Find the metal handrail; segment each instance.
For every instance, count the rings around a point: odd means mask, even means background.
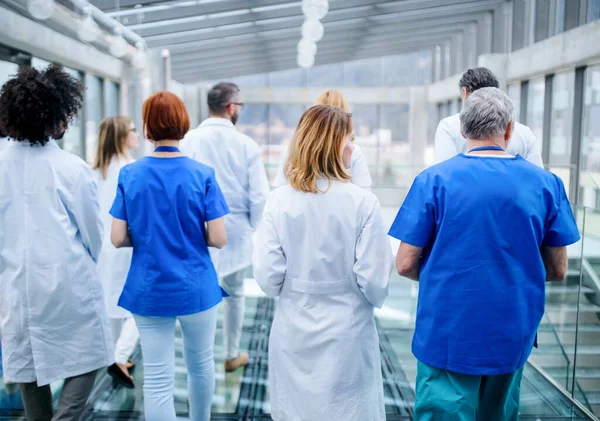
[[[529,360],[528,364],[560,393],[576,408],[584,414],[589,420],[594,421],[600,421],[600,419],[597,417],[579,401],[571,396],[567,390],[563,388],[560,384],[536,363],[533,361]]]

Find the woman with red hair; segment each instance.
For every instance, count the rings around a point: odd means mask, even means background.
[[[160,91],[145,101],[143,108],[144,135],[156,146],[152,154],[122,168],[120,172],[116,197],[110,212],[113,217],[111,240],[115,247],[134,247],[130,270],[118,304],[132,313],[140,334],[144,366],[144,408],[146,421],[176,421],[173,394],[174,387],[175,325],[178,318],[183,331],[184,355],[188,372],[190,419],[196,421],[209,421],[214,385],[214,364],[213,351],[217,313],[216,305],[221,302],[225,292],[219,286],[217,275],[207,247],[222,247],[227,243],[223,218],[229,211],[212,168],[184,156],[177,147],[189,128],[189,118],[184,104],[175,94]]]

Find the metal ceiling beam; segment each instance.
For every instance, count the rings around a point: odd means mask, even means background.
[[[409,43],[386,44],[374,49],[351,50],[344,52],[339,52],[325,55],[318,57],[315,65],[334,63],[351,60],[357,60],[365,58],[373,58],[398,54],[398,52],[417,51],[429,48],[433,46],[447,41],[450,37],[433,37]],[[282,64],[287,68],[296,68],[296,54],[290,54],[288,55],[281,55],[271,63],[271,67],[258,59],[247,60],[243,63],[238,63],[237,65],[227,64],[216,66],[198,66],[181,69],[173,69],[173,77],[177,78],[183,75],[190,74],[207,74],[223,75],[219,77],[226,77],[234,70],[238,69],[243,70],[248,74],[252,73],[254,69],[261,69],[260,72],[264,72],[271,71],[270,68],[279,69]]]
[[[200,6],[196,6],[196,13],[187,12],[174,19],[165,18],[163,13],[158,13],[154,16],[143,15],[143,23],[129,25],[132,30],[139,31],[148,37],[164,34],[169,34],[219,26],[236,25],[246,23],[266,22],[273,19],[297,18],[304,21],[300,3],[297,3],[291,3],[290,7],[271,9],[255,9],[245,8],[225,14],[207,14]],[[398,0],[345,0],[341,2],[331,2],[329,13],[322,22],[334,21],[337,15],[343,12],[348,13],[353,12],[364,13],[367,8],[380,8],[387,4],[398,3]],[[404,0],[401,5],[401,11],[408,11],[470,2],[470,4],[478,0],[438,0],[434,2],[419,0]]]
[[[276,63],[274,67],[269,67],[265,65],[257,65],[224,69],[220,69],[214,72],[191,72],[174,75],[175,79],[182,83],[195,83],[203,81],[218,80],[253,74],[265,73],[271,71],[279,71],[297,68],[295,58],[290,60]],[[429,49],[434,44],[424,44],[421,46],[416,45],[412,48],[388,49],[387,54],[393,55],[416,51]],[[340,61],[341,57],[331,56],[318,61],[317,65],[323,65],[336,63]],[[373,56],[369,53],[356,54],[356,59],[366,59],[378,56]]]
[[[425,40],[443,38],[449,38],[458,33],[464,33],[464,28],[458,25],[454,27],[450,27],[443,31],[435,31],[431,30],[415,31],[404,34],[401,33],[389,35],[384,37],[376,37],[364,42],[364,44],[358,44],[356,40],[351,38],[347,40],[331,42],[325,45],[321,45],[316,57],[322,57],[332,55],[337,55],[344,53],[350,56],[355,51],[378,49],[382,47],[391,47],[403,45],[410,45]],[[224,56],[217,58],[207,59],[205,63],[193,62],[172,62],[172,67],[173,71],[177,71],[181,69],[190,68],[205,67],[209,68],[221,65],[234,65],[241,62],[248,61],[255,61],[259,62],[266,59],[264,56],[257,55],[253,52]],[[295,45],[291,45],[286,49],[278,49],[269,53],[267,59],[269,60],[276,60],[281,56],[288,56],[295,59],[297,54]]]
[[[91,0],[92,3],[101,9],[110,12],[106,13],[115,18],[133,16],[140,14],[164,13],[164,19],[170,19],[174,16],[179,16],[182,14],[194,14],[200,10],[199,14],[206,14],[227,13],[236,10],[251,8],[262,8],[290,4],[290,0],[231,0],[207,2],[200,2],[196,0],[179,0],[170,2],[149,0],[120,0],[120,11],[115,11],[115,0]],[[178,11],[173,16],[169,11]],[[143,7],[134,8],[139,5]]]
[[[323,21],[326,33],[333,30],[343,30],[346,26],[351,26],[364,21],[368,18],[372,19],[371,26],[389,15],[393,21],[398,22],[455,15],[474,12],[493,11],[496,6],[504,0],[485,0],[440,7],[422,8],[413,8],[406,10],[407,6],[401,7],[403,2],[399,5],[392,3],[385,7],[381,6],[367,10],[343,11],[335,16],[329,16]],[[172,34],[144,37],[150,47],[176,48],[182,49],[192,47],[205,40],[216,39],[222,40],[235,36],[254,35],[258,33],[277,35],[281,33],[296,33],[300,38],[300,28],[303,18],[299,17],[282,22],[275,20],[271,22],[256,22],[247,25],[217,28],[203,28],[199,30],[186,31]],[[419,5],[431,4],[432,0],[422,0]]]
[[[323,40],[319,42],[317,55],[323,46],[332,43],[358,42],[363,38],[375,35],[394,34],[399,38],[402,31],[435,28],[443,31],[449,26],[454,27],[459,24],[465,27],[475,24],[484,16],[480,13],[444,18],[410,22],[405,24],[389,24],[369,28],[370,32],[366,34],[360,31],[353,30],[341,32],[331,32],[326,34]],[[250,53],[259,54],[265,45],[271,50],[283,49],[288,51],[291,46],[295,50],[298,39],[296,35],[269,40],[263,40],[249,39],[245,41],[237,41],[197,50],[190,50],[181,53],[171,52],[171,60],[173,64],[198,60],[211,60],[217,57],[228,56],[235,58],[241,54]]]

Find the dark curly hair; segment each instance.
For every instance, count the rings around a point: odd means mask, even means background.
[[[63,71],[61,66],[51,65],[43,71],[39,71],[34,68],[25,66],[20,68],[17,75],[2,86],[0,93],[0,125],[7,136],[18,141],[28,141],[32,144],[45,145],[51,138],[56,137],[63,133],[81,108],[83,101],[83,93],[84,87],[80,81]]]

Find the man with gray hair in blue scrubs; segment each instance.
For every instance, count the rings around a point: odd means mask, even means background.
[[[427,169],[417,176],[388,234],[402,241],[395,261],[399,274],[419,281],[419,301],[412,350],[419,362],[416,387],[415,421],[514,421],[518,420],[520,387],[523,368],[534,346],[537,330],[544,313],[546,281],[562,280],[566,277],[567,261],[566,246],[578,241],[580,237],[562,181],[554,174],[508,152],[514,121],[514,108],[508,96],[497,88],[482,88],[472,93],[466,101],[460,114],[461,128],[467,143],[467,151]]]

